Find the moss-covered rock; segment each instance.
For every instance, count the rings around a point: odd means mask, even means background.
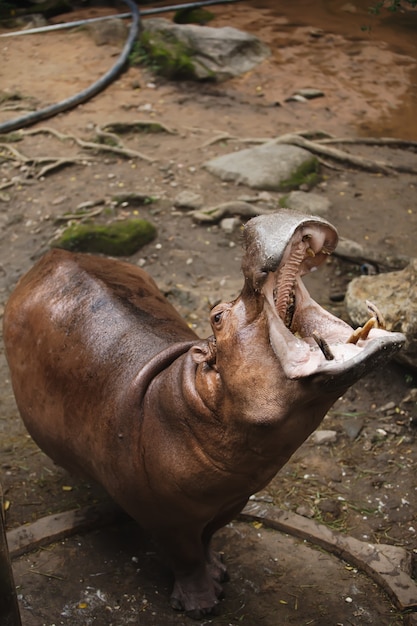
[[[86,224],[74,224],[70,226],[56,239],[51,243],[51,247],[62,248],[73,251],[99,253],[115,256],[129,256],[154,239],[156,235],[156,227],[145,219],[132,219],[123,221],[118,221],[107,225],[90,223]]]
[[[258,146],[219,156],[212,159],[204,164],[208,171],[226,181],[233,181],[239,184],[245,184],[252,188],[270,191],[290,191],[304,185],[311,187],[319,180],[319,164],[317,159],[308,151],[297,146],[270,141]]]
[[[138,60],[146,63],[152,67],[153,71],[170,79],[191,79],[195,78],[196,72],[191,51],[185,43],[177,40],[174,36],[169,33],[152,32],[146,31],[140,36],[139,45],[139,49],[136,51]]]
[[[154,70],[170,78],[211,81],[223,81],[251,70],[269,54],[269,49],[254,36],[231,27],[214,28],[192,24],[176,24],[162,18],[147,19],[137,47],[130,56],[131,63],[139,62],[146,63]]]
[[[305,161],[294,171],[290,177],[280,182],[279,190],[286,191],[297,189],[302,185],[306,185],[309,189],[315,186],[320,181],[319,172],[319,163],[316,157],[312,156],[312,158]]]

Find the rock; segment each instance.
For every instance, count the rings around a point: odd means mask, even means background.
[[[156,235],[156,229],[150,222],[140,219],[132,219],[123,221],[118,221],[107,225],[90,223],[86,224],[75,224],[70,226],[57,238],[51,243],[51,247],[56,247],[74,251],[100,253],[115,256],[129,256],[133,254],[144,245],[154,239]]]
[[[291,101],[299,102],[303,102],[301,103],[307,102],[307,98],[299,94],[294,94],[285,99],[285,102],[293,102]]]
[[[380,269],[384,271],[396,270],[405,268],[411,260],[403,255],[387,255],[385,250],[381,254],[378,250],[366,249],[359,243],[340,236],[336,250],[334,254],[338,256],[354,262],[360,265],[372,265],[375,273]],[[364,273],[372,273],[372,269],[368,268]]]
[[[319,97],[323,97],[325,95],[324,92],[318,89],[310,88],[305,88],[301,89],[298,89],[295,93],[295,95],[298,95],[308,100],[309,99],[314,99]]]
[[[185,190],[177,195],[174,201],[174,206],[178,208],[192,210],[200,209],[204,203],[203,198],[201,195],[191,191]]]
[[[332,430],[318,430],[313,433],[310,437],[310,442],[317,445],[329,444],[330,443],[335,443],[337,438],[337,432]]]
[[[340,8],[341,11],[354,14],[355,13],[357,12],[357,7],[353,3],[349,3],[349,2],[345,4]]]
[[[302,88],[295,91],[292,95],[285,99],[285,102],[289,102],[293,101],[300,102],[305,102],[311,99],[322,97],[325,95],[324,92],[318,89],[310,88]]]
[[[365,257],[365,251],[363,246],[357,242],[348,239],[343,237],[340,237],[338,242],[337,251],[338,256],[340,256],[356,262],[360,264]]]
[[[119,45],[126,40],[129,31],[127,26],[121,19],[115,18],[109,20],[94,22],[87,25],[87,29],[97,46],[106,45]]]
[[[296,513],[304,517],[310,518],[310,519],[314,517],[314,509],[311,507],[305,505],[301,505],[296,509]]]
[[[220,225],[223,231],[228,234],[232,234],[233,233],[235,229],[239,227],[241,223],[240,219],[235,217],[228,217],[230,218],[225,218],[221,220]]]
[[[113,203],[117,205],[134,206],[139,206],[148,205],[154,202],[158,199],[156,196],[151,196],[145,192],[127,192],[114,195],[111,199]]]
[[[245,184],[252,188],[273,191],[297,189],[301,184],[306,183],[312,185],[316,183],[318,178],[318,161],[311,153],[301,148],[285,144],[277,144],[273,142],[269,142],[262,145],[217,157],[205,163],[204,167],[210,172],[225,181],[232,181]]]
[[[27,30],[36,28],[40,28],[48,25],[48,21],[42,14],[38,13],[32,13],[34,14],[24,15],[20,16],[13,19],[7,20],[7,28],[13,28],[23,30]]]
[[[389,401],[389,402],[381,406],[376,409],[376,412],[382,413],[386,413],[395,409],[396,405],[395,402],[391,401]]]
[[[356,439],[362,430],[364,426],[364,419],[359,417],[352,417],[354,418],[347,419],[343,421],[343,428],[346,434],[352,441]]]
[[[345,300],[347,311],[351,320],[355,325],[362,326],[369,318],[365,301],[369,300],[378,307],[384,318],[388,330],[403,332],[406,337],[406,343],[396,357],[398,361],[413,368],[417,368],[417,259],[413,259],[404,270],[371,276],[363,276],[355,279],[349,283]]]
[[[402,402],[407,403],[412,402],[416,402],[417,404],[417,388],[411,388],[409,392],[404,398]]]
[[[342,511],[342,507],[340,502],[336,500],[328,499],[319,499],[321,500],[317,503],[317,507],[322,514],[324,521],[331,521],[337,519],[341,516]]]
[[[176,24],[162,18],[154,18],[144,21],[144,28],[140,40],[143,47],[147,53],[159,68],[160,73],[174,77],[202,80],[210,79],[219,81],[240,75],[252,69],[269,55],[269,49],[255,36],[231,27],[213,28],[205,26],[187,25]]]
[[[329,200],[324,196],[314,193],[309,193],[301,191],[293,191],[279,200],[280,207],[293,209],[304,213],[321,216],[326,215],[329,211],[331,205]]]

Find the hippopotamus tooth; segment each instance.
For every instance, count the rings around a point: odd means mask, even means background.
[[[254,492],[262,490],[321,421],[335,400],[368,370],[393,355],[404,343],[404,336],[371,326],[351,340],[352,328],[320,307],[309,295],[300,277],[319,266],[337,245],[336,229],[321,218],[284,211],[250,220],[245,227],[244,286],[236,300],[216,305],[210,313],[213,336],[201,341],[159,291],[151,277],[140,268],[124,262],[58,250],[49,251],[19,282],[6,307],[4,318],[4,339],[17,405],[29,432],[42,449],[59,464],[97,480],[130,515],[157,538],[174,572],[175,581],[171,599],[172,607],[198,619],[215,612],[222,594],[221,582],[225,577],[225,567],[210,547],[213,534],[237,515]],[[370,304],[370,313],[377,319],[377,308]]]

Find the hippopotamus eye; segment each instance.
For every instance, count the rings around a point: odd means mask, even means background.
[[[216,307],[217,308],[212,311],[211,318],[211,324],[216,327],[219,327],[222,321],[224,313],[224,309],[222,308],[220,309]]]
[[[221,320],[223,312],[218,312],[213,316],[213,320],[215,324],[218,324]]]

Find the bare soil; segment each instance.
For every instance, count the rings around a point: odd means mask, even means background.
[[[41,166],[0,153],[0,300],[3,307],[17,280],[47,248],[50,240],[82,202],[103,200],[106,206],[99,217],[103,222],[138,215],[155,223],[159,237],[127,260],[143,265],[201,337],[209,335],[208,311],[216,301],[234,298],[242,287],[240,229],[229,235],[219,226],[196,225],[188,214],[173,205],[178,192],[188,190],[202,195],[205,207],[257,193],[213,178],[201,165],[210,158],[249,145],[239,140],[256,137],[269,138],[291,131],[320,129],[338,136],[388,135],[417,140],[417,128],[406,115],[415,101],[417,46],[400,30],[396,40],[382,19],[370,34],[359,29],[363,14],[340,13],[340,1],[325,13],[305,1],[278,10],[271,1],[214,7],[214,26],[231,25],[253,32],[272,47],[271,57],[251,73],[219,85],[167,82],[143,68],[131,67],[103,93],[79,107],[40,125],[92,141],[98,128],[114,122],[157,120],[176,133],[128,133],[122,137],[126,146],[150,157],[154,162],[83,150],[72,141],[61,141],[50,134],[30,134],[12,145],[26,157],[78,157],[84,161],[38,177]],[[337,432],[336,443],[318,446],[308,440],[261,495],[277,505],[312,517],[358,539],[404,546],[413,555],[417,525],[416,450],[417,405],[406,398],[417,385],[416,374],[391,363],[354,386],[334,407],[322,425]],[[24,626],[62,624],[182,624],[185,619],[166,610],[170,581],[149,541],[142,538],[134,525],[119,526],[65,542],[15,561]],[[268,624],[403,624],[403,620],[372,583],[340,562],[297,541],[239,523],[219,533],[219,547],[225,551],[232,575],[220,623]],[[0,122],[23,113],[9,106],[45,106],[82,90],[113,65],[121,45],[96,45],[87,29],[0,40],[0,81],[2,92],[22,95],[22,100],[6,100],[0,107]],[[332,207],[328,217],[342,235],[366,245],[366,249],[381,256],[416,256],[416,177],[411,175],[383,176],[350,169],[339,163],[336,169],[322,164],[322,181],[316,190],[330,199]],[[0,418],[1,478],[5,493],[9,529],[54,512],[73,508],[106,498],[97,488],[71,476],[52,464],[30,440],[17,414],[3,352],[0,363]],[[309,290],[321,304],[347,319],[342,299],[347,282],[362,271],[359,265],[334,258],[308,281]],[[348,150],[371,158],[417,165],[415,154],[394,149],[352,146]],[[151,205],[114,205],[111,201],[116,194],[140,191],[156,199]],[[306,102],[285,102],[301,86],[322,89],[326,96]],[[76,19],[106,13],[100,8],[80,10],[67,18]],[[223,133],[240,139],[233,141],[210,142]],[[280,194],[272,192],[270,202],[277,208]]]

